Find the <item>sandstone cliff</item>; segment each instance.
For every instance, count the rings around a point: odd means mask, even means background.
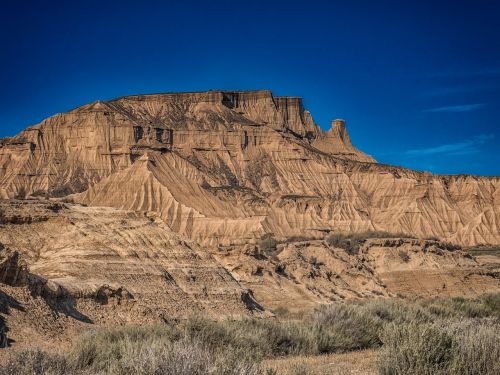
[[[292,235],[314,236],[331,231],[384,230],[409,233],[422,237],[436,237],[459,244],[500,243],[500,177],[439,176],[376,163],[372,158],[352,146],[343,120],[334,120],[330,131],[324,132],[317,126],[299,97],[274,97],[270,91],[236,92],[209,91],[197,93],[163,94],[131,96],[108,101],[98,101],[52,117],[22,132],[18,136],[3,140],[0,146],[0,196],[10,198],[27,194],[59,196],[74,194],[75,201],[96,206],[110,206],[123,209],[157,211],[172,230],[206,245],[247,243],[269,232],[282,239]]]

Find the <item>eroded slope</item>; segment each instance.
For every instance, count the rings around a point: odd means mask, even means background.
[[[460,244],[500,243],[500,179],[472,176],[438,176],[375,163],[373,159],[353,147],[342,120],[333,121],[331,130],[324,132],[317,126],[299,97],[274,97],[270,91],[236,92],[209,91],[197,93],[140,95],[95,102],[52,117],[12,138],[3,140],[0,146],[0,194],[3,198],[30,195],[66,196],[77,193],[75,201],[96,206],[109,206],[124,209],[157,211],[172,230],[205,245],[213,246],[253,242],[267,232],[283,239],[292,235],[316,236],[326,232],[376,230],[411,233],[420,237],[434,237]]]

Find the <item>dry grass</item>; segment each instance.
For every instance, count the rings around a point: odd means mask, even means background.
[[[319,363],[322,354],[341,353],[352,353],[360,350],[382,348],[378,369],[380,374],[490,374],[499,373],[500,343],[500,293],[483,296],[474,300],[459,298],[445,298],[417,301],[412,303],[383,299],[360,302],[338,303],[323,307],[310,314],[295,318],[257,319],[213,321],[198,317],[193,317],[181,323],[141,327],[132,326],[99,330],[78,338],[64,355],[53,355],[38,351],[24,352],[0,368],[1,374],[46,374],[53,375],[74,374],[78,375],[95,374],[121,375],[126,374],[175,374],[179,375],[198,374],[234,375],[273,374],[314,374],[314,365],[303,367],[299,361],[291,360],[291,365],[277,369],[262,363],[272,358],[309,358],[305,363]],[[350,373],[338,365],[328,373]]]
[[[500,374],[500,324],[496,322],[478,322],[470,321],[450,323],[449,321],[441,321],[436,323],[424,324],[410,323],[402,325],[391,324],[385,327],[382,336],[384,346],[378,363],[379,373],[385,375],[413,374],[417,375],[474,374],[491,375]]]
[[[378,354],[378,350],[369,349],[365,350],[343,353],[337,353],[314,356],[295,356],[270,359],[264,361],[264,367],[272,369],[277,375],[296,375],[300,374],[315,375],[322,375],[326,374],[339,375],[362,374],[367,375],[376,374],[376,362]]]

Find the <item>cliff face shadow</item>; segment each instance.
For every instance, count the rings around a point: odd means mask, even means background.
[[[59,284],[57,293],[54,293],[45,288],[40,295],[46,303],[54,312],[65,315],[82,322],[85,323],[93,324],[93,321],[87,316],[79,311],[78,312],[76,299],[69,293],[70,292]]]
[[[245,290],[241,295],[241,300],[245,305],[249,311],[256,312],[261,312],[265,311],[264,307],[259,304],[255,299],[251,290]]]
[[[11,309],[15,309],[20,311],[25,312],[25,308],[14,298],[6,293],[4,291],[0,290],[0,313],[7,314],[9,314]]]
[[[0,313],[7,315],[10,314],[11,309],[15,309],[24,312],[25,308],[14,298],[3,291],[0,290]],[[4,317],[0,315],[0,348],[4,348],[9,346],[16,341],[7,337],[7,333],[9,332],[9,328],[7,325]]]
[[[93,324],[93,322],[89,317],[77,310],[77,304],[75,298],[71,296],[67,290],[60,286],[56,294],[52,293],[44,284],[42,288],[40,284],[42,280],[46,283],[46,281],[37,276],[30,274],[30,281],[36,280],[37,284],[34,289],[32,284],[28,286],[33,297],[41,297],[50,309],[57,314],[63,314],[84,323]],[[16,341],[8,337],[9,327],[6,320],[6,315],[10,315],[12,308],[21,312],[26,312],[26,308],[17,300],[5,292],[0,289],[0,348],[5,348],[10,346]]]

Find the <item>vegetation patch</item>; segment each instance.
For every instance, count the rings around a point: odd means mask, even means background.
[[[202,317],[191,317],[185,321],[148,326],[130,326],[98,330],[84,335],[73,343],[70,349],[62,355],[55,355],[36,350],[22,352],[0,367],[1,374],[49,374],[53,375],[74,374],[78,375],[97,374],[121,375],[128,374],[169,374],[266,375],[277,374],[276,370],[267,368],[261,363],[264,359],[296,355],[307,356],[381,347],[377,370],[381,375],[416,374],[499,374],[500,368],[500,292],[475,299],[453,298],[436,298],[410,302],[393,299],[379,299],[360,302],[337,303],[322,307],[309,314],[292,316],[284,311],[275,318],[213,321]],[[307,368],[301,366],[299,373],[308,374]]]
[[[470,247],[465,249],[466,252],[471,255],[476,256],[480,256],[489,255],[493,256],[500,257],[500,246],[496,245],[477,245],[479,246]]]
[[[326,239],[328,245],[333,248],[339,248],[343,249],[350,255],[354,255],[358,253],[360,248],[365,242],[366,240],[376,238],[416,238],[414,236],[402,233],[393,233],[382,231],[366,231],[368,232],[352,233],[337,233],[329,235]]]
[[[477,374],[492,375],[500,373],[500,327],[499,323],[466,321],[461,323],[457,322],[450,324],[446,320],[433,323],[421,324],[413,322],[401,325],[391,324],[386,326],[381,336],[384,346],[378,364],[379,374],[384,375],[409,374],[421,375],[434,374]]]

